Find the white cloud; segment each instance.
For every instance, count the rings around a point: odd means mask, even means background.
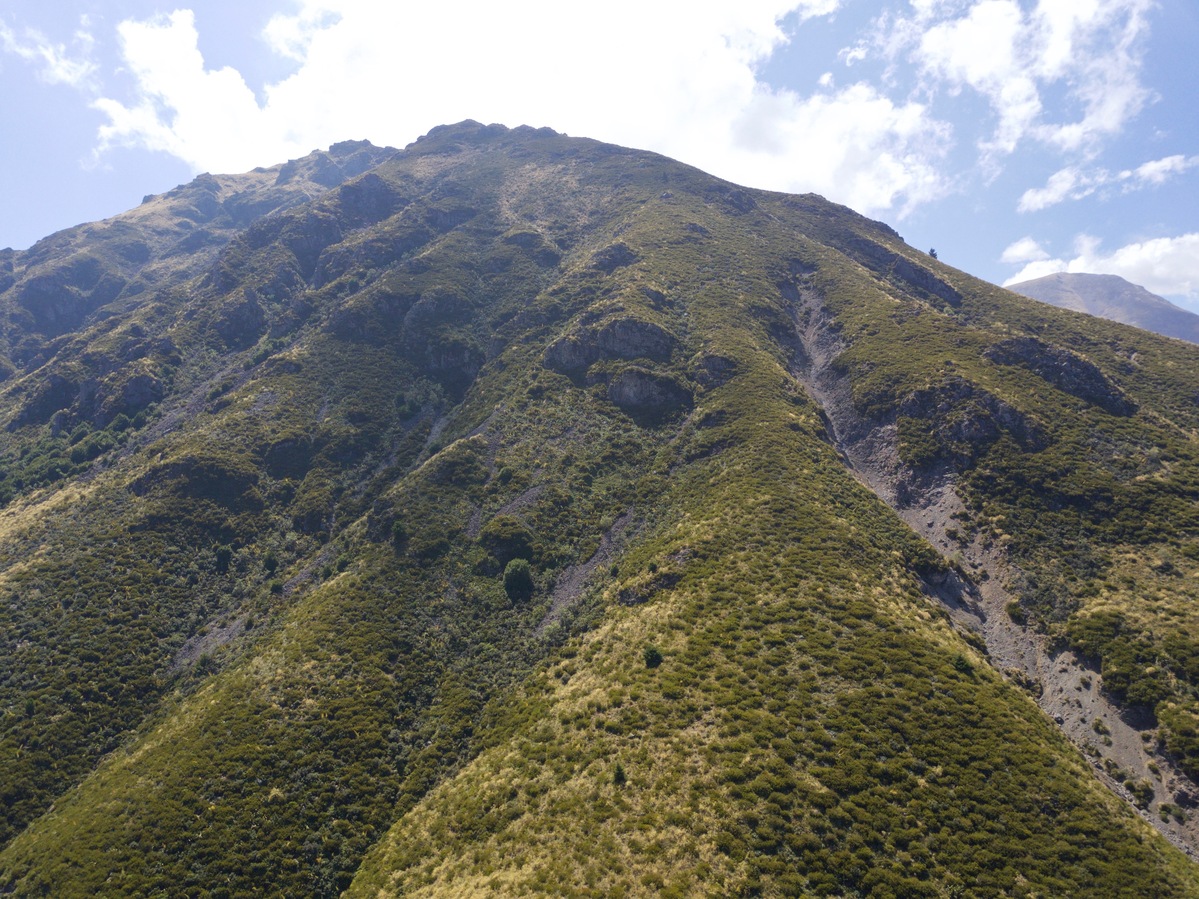
[[[987,163],[1013,152],[1021,141],[1031,138],[1067,151],[1087,151],[1108,135],[1119,132],[1153,95],[1140,84],[1142,43],[1148,31],[1147,14],[1155,0],[1039,0],[1033,5],[1015,0],[911,0],[911,15],[879,18],[875,43],[891,60],[906,54],[924,73],[923,89],[931,94],[946,90],[952,95],[969,89],[986,99],[996,118],[993,133],[979,141]]]
[[[128,106],[106,97],[95,100],[93,106],[108,116],[111,122],[100,129],[101,150],[112,145],[138,145],[174,155],[193,166],[218,171],[247,169],[247,149],[266,142],[272,150],[280,149],[281,142],[273,139],[252,91],[234,68],[206,71],[199,49],[193,13],[187,9],[144,22],[124,21],[118,28],[124,59],[139,85],[135,104]]]
[[[1032,238],[1026,236],[1008,246],[1004,251],[1001,257],[1002,262],[1010,264],[1016,264],[1048,260],[1050,255]]]
[[[1178,175],[1199,164],[1199,156],[1188,157],[1181,155],[1175,155],[1156,160],[1147,162],[1138,167],[1130,173],[1121,173],[1121,178],[1128,177],[1132,180],[1143,184],[1160,185],[1174,176]]]
[[[264,30],[263,35],[269,47],[279,55],[302,63],[314,38],[323,30],[335,23],[339,18],[335,8],[317,2],[305,3],[299,13],[291,15],[277,14],[270,19]]]
[[[1018,203],[1018,211],[1023,212],[1039,211],[1062,202],[1067,199],[1081,199],[1093,193],[1098,183],[1093,176],[1085,175],[1076,167],[1067,167],[1051,175],[1045,187],[1028,189],[1021,197]]]
[[[1144,163],[1136,168],[1113,173],[1105,169],[1097,168],[1085,171],[1075,166],[1068,166],[1051,175],[1045,187],[1025,190],[1018,203],[1018,212],[1038,212],[1067,200],[1080,200],[1106,187],[1118,185],[1124,194],[1148,187],[1160,186],[1171,178],[1180,175],[1199,164],[1199,156],[1174,155]]]
[[[96,66],[90,57],[94,42],[84,17],[74,35],[74,48],[70,51],[65,44],[53,42],[36,29],[26,29],[19,35],[6,24],[0,20],[0,48],[35,66],[39,78],[50,84],[61,84],[78,88],[90,87],[96,72]]]
[[[765,84],[756,73],[789,38],[780,25],[786,16],[802,20],[836,11],[844,0],[749,0],[736,4],[612,0],[601,7],[535,0],[512,4],[380,4],[359,0],[301,0],[294,14],[273,16],[263,34],[272,51],[299,64],[292,76],[264,88],[260,105],[236,70],[206,70],[190,11],[120,26],[123,53],[139,88],[130,99],[104,98],[95,105],[111,119],[101,132],[102,144],[143,146],[171,153],[202,170],[241,170],[299,155],[337,140],[355,137],[401,146],[435,125],[467,118],[513,125],[524,123],[663,152],[740,183],[786,190],[815,190],[865,211],[903,210],[945,192],[940,166],[950,133],[921,102],[893,101],[865,83],[835,89],[830,78],[809,96]]]
[[[1112,252],[1104,252],[1098,239],[1085,234],[1076,239],[1073,259],[1033,258],[1015,275],[1005,281],[1004,286],[1058,272],[1074,272],[1118,275],[1159,295],[1199,301],[1199,233],[1189,233],[1174,237],[1155,238],[1128,244]],[[1004,261],[1017,263],[1024,260],[1010,258],[1005,250]],[[1012,246],[1027,242],[1035,246],[1035,242],[1027,238]]]

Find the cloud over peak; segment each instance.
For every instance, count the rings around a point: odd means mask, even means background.
[[[1003,255],[1002,261],[1015,264],[1026,263],[1020,271],[1005,281],[1005,286],[1060,272],[1107,274],[1118,275],[1153,292],[1161,295],[1199,301],[1199,233],[1188,233],[1176,237],[1151,239],[1130,243],[1110,252],[1104,251],[1099,240],[1089,234],[1076,237],[1073,258],[1053,258],[1030,238],[1024,238],[1009,246]]]
[[[120,25],[121,50],[137,84],[130,97],[105,96],[94,103],[110,120],[101,131],[101,146],[141,146],[174,154],[197,169],[236,170],[308,152],[348,134],[368,134],[375,142],[403,145],[436,124],[463,119],[539,125],[666,153],[741,183],[795,191],[815,190],[868,212],[909,208],[944,194],[946,186],[938,168],[951,132],[922,102],[895,99],[861,81],[836,90],[831,78],[805,92],[773,87],[758,76],[762,66],[778,48],[802,37],[802,22],[836,12],[842,0],[753,0],[747,3],[651,4],[622,0],[591,8],[528,0],[514,7],[479,2],[461,7],[369,4],[358,0],[302,0],[293,13],[273,15],[261,36],[272,53],[295,63],[293,74],[262,89],[262,104],[235,69],[208,70],[200,53],[194,17],[188,10]],[[800,36],[784,33],[784,19]]]

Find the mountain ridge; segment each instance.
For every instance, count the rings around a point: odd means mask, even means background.
[[[0,457],[6,505],[0,523],[5,826],[0,882],[11,893],[68,895],[245,894],[269,883],[283,894],[560,894],[895,895],[1070,893],[1103,882],[1112,894],[1196,895],[1199,873],[1161,835],[1190,847],[1197,647],[1188,638],[1198,537],[1195,351],[1178,343],[1024,300],[912,251],[893,230],[818,198],[742,189],[659,156],[537,130],[463,124],[442,128],[309,199],[255,220],[179,270],[75,307],[76,331],[3,292],[8,377],[0,403],[12,448]],[[1014,662],[995,641],[998,633],[1036,658]]]

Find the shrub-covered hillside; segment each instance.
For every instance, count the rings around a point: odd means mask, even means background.
[[[127,214],[0,258],[0,796],[0,892],[50,896],[447,895],[1199,896],[1199,868],[1175,846],[1199,846],[1189,806],[1199,802],[1199,656],[1193,603],[1199,559],[1199,349],[1019,298],[909,249],[892,230],[818,198],[744,190],[664,158],[537,130],[466,123],[436,130],[401,152],[353,144],[243,176],[199,179]]]

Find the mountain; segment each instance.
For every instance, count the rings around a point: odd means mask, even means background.
[[[19,896],[468,895],[1199,896],[1199,788],[1199,348],[1004,292],[908,247],[892,229],[820,198],[744,189],[660,156],[539,130],[464,123],[436,129],[401,152],[355,143],[240,177],[202,177],[119,217],[58,234],[2,260],[0,410],[0,890]]]
[[[1117,276],[1062,272],[1007,286],[1009,290],[1060,307],[1095,315],[1194,343],[1199,343],[1199,316]]]

